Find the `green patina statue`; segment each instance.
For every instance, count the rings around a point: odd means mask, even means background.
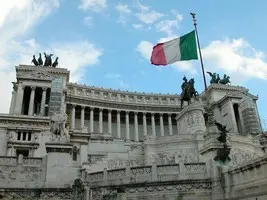
[[[230,83],[230,77],[225,74],[224,75],[222,79],[220,78],[219,74],[215,73],[207,72],[210,76],[211,77],[210,84],[221,84],[225,85],[229,83]]]

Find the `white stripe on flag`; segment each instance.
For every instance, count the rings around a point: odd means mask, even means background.
[[[181,60],[180,43],[180,38],[175,38],[177,39],[174,39],[165,43],[164,43],[163,47],[164,51],[167,64],[171,64]]]

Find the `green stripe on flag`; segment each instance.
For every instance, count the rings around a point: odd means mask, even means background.
[[[198,59],[197,50],[196,39],[195,34],[195,30],[187,34],[180,37],[180,45],[179,43],[181,55],[181,60],[187,60]]]

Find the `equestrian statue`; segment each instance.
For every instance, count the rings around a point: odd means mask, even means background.
[[[184,101],[187,101],[189,106],[190,102],[191,104],[191,100],[194,96],[194,98],[200,95],[198,93],[195,89],[194,86],[194,78],[192,78],[188,81],[186,77],[184,75],[183,81],[184,81],[181,86],[182,91],[181,96],[181,109],[183,106]]]

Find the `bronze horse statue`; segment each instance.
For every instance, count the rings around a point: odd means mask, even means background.
[[[187,83],[187,80],[184,76],[184,82],[181,87],[182,87],[182,91],[183,90],[181,94],[181,109],[183,106],[184,101],[187,101],[189,106],[191,103],[191,98],[196,97],[199,95],[197,91],[195,90],[194,85],[194,80],[192,77]]]

